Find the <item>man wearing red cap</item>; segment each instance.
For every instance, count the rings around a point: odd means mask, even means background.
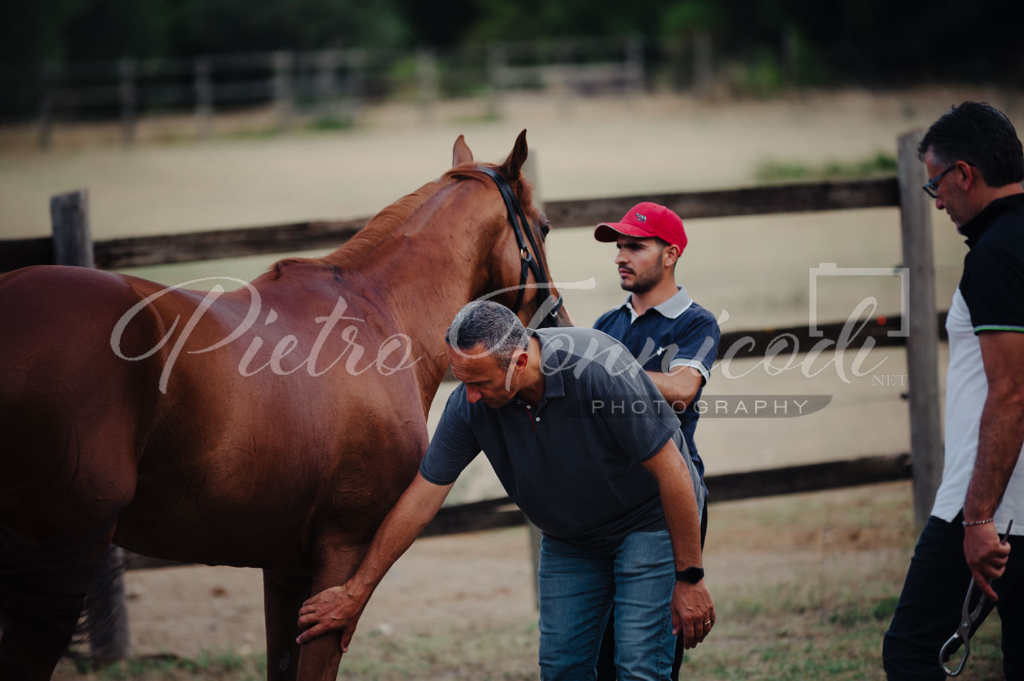
[[[678,416],[685,443],[703,482],[704,467],[694,443],[694,432],[699,415],[696,406],[718,351],[720,332],[715,316],[691,299],[685,289],[675,283],[675,266],[688,241],[681,219],[675,212],[659,204],[644,201],[631,208],[619,222],[598,224],[594,237],[600,242],[615,242],[619,252],[615,259],[621,287],[630,294],[621,305],[601,316],[593,327],[619,340],[634,355]],[[614,637],[609,623],[598,664],[598,681],[615,681]],[[684,648],[683,639],[679,637],[671,678],[677,681]],[[701,544],[703,548],[707,525],[706,503],[701,512]]]

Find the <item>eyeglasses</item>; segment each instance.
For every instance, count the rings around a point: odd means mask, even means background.
[[[937,187],[942,178],[956,167],[956,163],[954,163],[924,184],[921,188],[932,198],[937,198]]]

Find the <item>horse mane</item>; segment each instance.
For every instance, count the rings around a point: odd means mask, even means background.
[[[493,179],[481,170],[480,165],[500,171],[500,166],[492,164],[466,163],[452,168],[444,173],[437,181],[431,182],[383,209],[370,219],[364,227],[346,243],[328,255],[316,258],[286,258],[276,262],[267,269],[274,272],[273,279],[280,278],[284,265],[297,264],[329,265],[336,268],[345,266],[362,258],[388,237],[422,205],[442,188],[463,179],[477,180],[489,186],[493,183]],[[522,175],[510,184],[527,216],[533,209],[533,187],[526,178]]]
[[[350,240],[328,255],[314,258],[302,258],[296,257],[281,259],[267,269],[274,272],[274,280],[281,276],[283,266],[293,264],[328,264],[336,267],[340,267],[362,258],[389,236],[393,231],[407,220],[410,215],[438,191],[443,186],[440,182],[435,181],[428,183],[378,212]]]

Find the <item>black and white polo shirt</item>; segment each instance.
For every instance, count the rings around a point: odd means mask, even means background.
[[[946,392],[945,455],[943,478],[931,515],[951,522],[962,509],[976,461],[981,417],[988,391],[978,334],[989,332],[1024,332],[1024,193],[995,200],[961,229],[971,250],[966,256],[962,278],[953,298],[946,322],[950,353]],[[998,532],[1004,532],[1010,519],[1016,519],[1012,534],[1024,536],[1024,459],[1023,455],[1014,470],[995,518]]]

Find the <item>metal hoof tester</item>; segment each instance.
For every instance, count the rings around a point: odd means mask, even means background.
[[[982,593],[974,610],[970,610],[970,604],[975,585],[975,579],[972,578],[962,607],[960,622],[956,631],[945,643],[939,651],[939,662],[942,668],[949,677],[956,677],[961,673],[970,654],[970,638],[973,626],[980,615],[987,600],[986,595]],[[964,648],[963,654],[958,665],[955,670],[949,669],[946,664],[961,641]],[[1011,520],[1008,525],[1006,531],[1001,538],[1001,542],[1005,542],[1009,536],[1013,521]]]

